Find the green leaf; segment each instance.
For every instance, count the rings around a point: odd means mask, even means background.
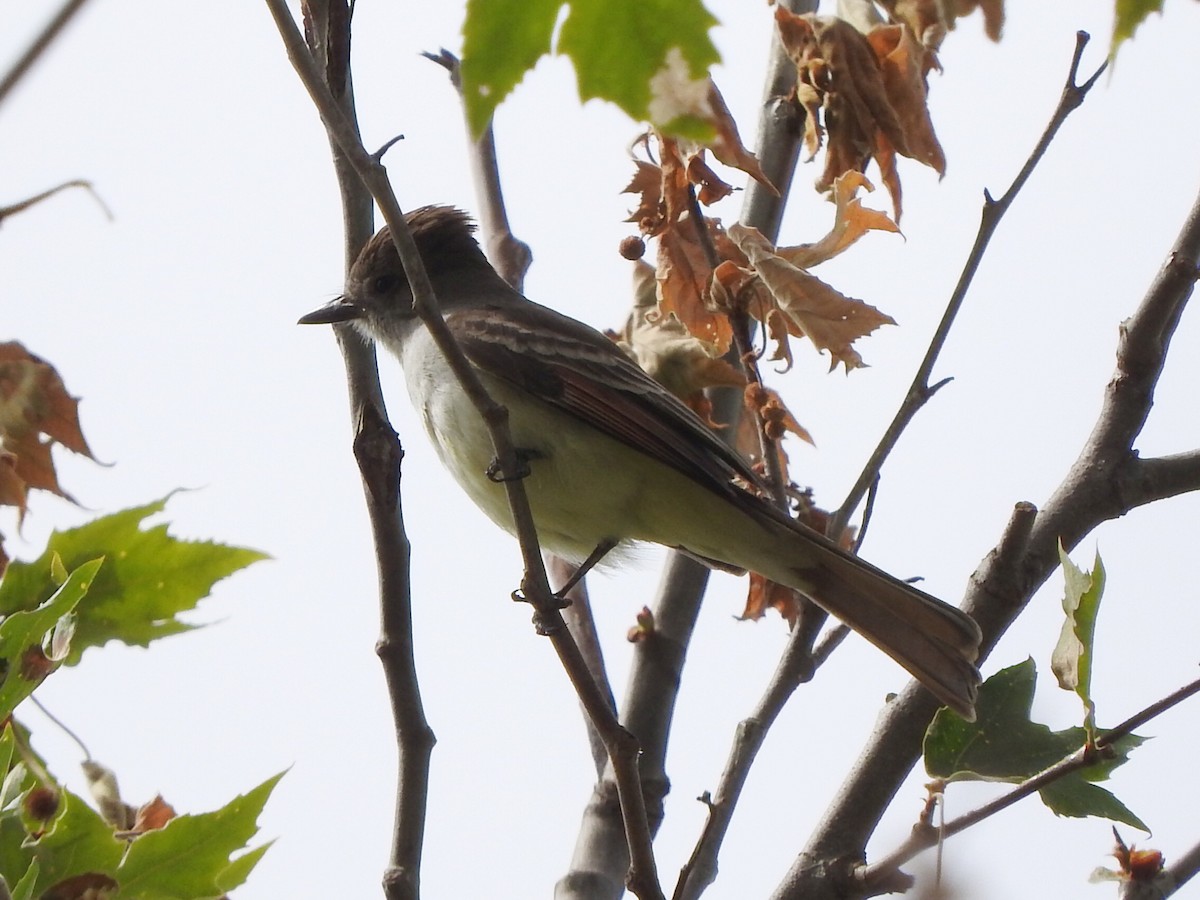
[[[981,685],[976,705],[976,722],[969,723],[946,710],[940,710],[925,737],[925,760],[927,772],[932,776],[948,780],[982,780],[1019,782],[1044,769],[1082,746],[1082,728],[1077,736],[1067,732],[1054,733],[1046,726],[1029,720],[1037,669],[1031,658],[1023,662],[997,672]]]
[[[574,65],[581,100],[601,99],[613,102],[637,121],[650,122],[673,133],[703,141],[713,138],[714,126],[693,105],[707,103],[708,69],[721,58],[707,32],[718,22],[699,0],[540,0],[469,0],[463,30],[462,88],[469,126],[476,137],[484,130],[496,108],[542,56],[552,52],[554,29],[564,5],[570,7],[553,51],[568,56]]]
[[[463,52],[460,72],[468,124],[472,135],[479,136],[486,127],[497,107],[536,64],[541,57],[550,53],[553,31],[564,0],[469,0],[463,28]]]
[[[1057,815],[1078,818],[1093,816],[1123,823],[1149,833],[1149,827],[1110,792],[1086,781],[1068,776],[1045,787],[1039,792],[1044,803]]]
[[[33,891],[39,875],[39,862],[33,858],[24,874],[12,890],[12,900],[32,900],[34,895]]]
[[[556,49],[571,58],[576,70],[580,96],[583,101],[596,98],[612,101],[634,119],[665,126],[682,114],[657,114],[651,110],[652,93],[651,80],[669,66],[672,57],[687,68],[686,76],[707,88],[708,69],[721,59],[707,32],[719,22],[698,0],[572,0]]]
[[[1162,12],[1164,0],[1116,0],[1113,34],[1110,46],[1109,56],[1110,60],[1114,59],[1121,44],[1126,40],[1131,38],[1136,30],[1151,12]]]
[[[244,884],[252,870],[273,844],[273,840],[250,850],[233,860],[217,879],[222,891],[228,892]]]
[[[78,796],[63,789],[61,796],[61,811],[48,832],[31,846],[40,866],[38,881],[39,893],[68,877],[91,872],[115,873],[127,845],[113,836],[112,828]]]
[[[134,842],[118,872],[122,900],[164,900],[168,898],[221,896],[227,885],[241,884],[263,852],[261,847],[230,861],[232,855],[244,849],[257,832],[257,819],[274,787],[282,776],[280,772],[246,794],[236,798],[220,810],[203,814],[177,816],[161,829],[145,833]]]
[[[1095,627],[1106,578],[1102,561],[1097,551],[1093,572],[1084,572],[1074,565],[1060,543],[1059,552],[1064,574],[1065,588],[1062,604],[1066,616],[1058,642],[1052,653],[1051,666],[1061,688],[1075,692],[1083,702],[1085,710],[1085,727],[1091,740],[1095,735],[1095,704],[1090,692],[1093,661]]]
[[[927,774],[948,781],[978,780],[1021,783],[1079,750],[1087,742],[1087,731],[1079,726],[1056,732],[1029,719],[1037,670],[1031,658],[994,674],[981,686],[976,706],[977,720],[971,724],[945,708],[939,711],[926,735],[924,747]],[[1113,770],[1127,760],[1129,753],[1146,739],[1132,734],[1113,743],[1110,756],[1055,782],[1053,787],[1041,790],[1042,802],[1059,815],[1109,817],[1142,828],[1139,820],[1108,792],[1089,783],[1107,779]]]
[[[80,527],[52,535],[42,556],[32,563],[12,562],[0,584],[0,615],[33,609],[55,590],[50,576],[54,554],[58,554],[68,571],[97,556],[107,557],[91,588],[86,602],[79,605],[76,629],[65,664],[75,665],[85,649],[115,640],[144,647],[156,639],[199,627],[179,620],[177,614],[194,608],[219,580],[267,556],[257,551],[209,542],[181,541],[169,535],[165,524],[142,529],[143,520],[164,510],[165,499],[103,517]]]
[[[73,611],[89,591],[104,560],[94,559],[76,567],[61,586],[49,599],[34,610],[12,612],[0,625],[0,657],[3,661],[4,676],[0,688],[0,720],[9,716],[20,702],[30,695],[46,676],[61,664],[45,656],[43,645],[46,635],[54,629],[61,619]]]

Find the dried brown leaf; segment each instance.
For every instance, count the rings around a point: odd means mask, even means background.
[[[746,603],[740,618],[744,620],[759,620],[771,609],[775,609],[790,625],[794,625],[800,612],[800,599],[794,590],[769,580],[759,574],[751,572]]]
[[[751,312],[771,327],[774,334],[780,333],[779,322],[771,322],[771,309],[778,310],[787,333],[794,336],[807,336],[817,349],[831,353],[831,370],[841,363],[847,371],[864,365],[861,357],[852,345],[859,338],[871,333],[883,324],[895,324],[893,319],[870,305],[845,296],[824,282],[778,255],[771,244],[755,229],[736,224],[729,228],[729,236],[747,256],[765,290],[759,292],[760,303],[751,307]]]
[[[777,248],[779,255],[796,266],[807,269],[834,257],[844,251],[868,231],[875,229],[899,234],[900,229],[886,213],[864,207],[857,195],[860,187],[869,192],[875,188],[861,172],[849,171],[838,177],[832,188],[831,198],[835,204],[835,221],[829,233],[818,242],[790,247]]]
[[[984,24],[985,32],[990,39],[997,42],[1001,39],[1005,19],[1004,0],[942,0],[944,7],[944,15],[948,28],[952,29],[956,27],[956,19],[971,14],[977,9],[981,9],[984,17]]]
[[[706,388],[716,386],[744,386],[746,379],[740,371],[721,358],[716,347],[699,339],[673,313],[663,313],[656,302],[654,269],[643,263],[635,268],[635,306],[618,342],[648,374],[674,394],[697,409],[704,407],[697,402]]]
[[[50,364],[28,352],[18,341],[0,343],[0,452],[3,456],[0,466],[0,502],[16,506],[23,516],[27,490],[31,488],[43,489],[71,499],[59,484],[51,455],[52,444],[58,443],[77,453],[94,459],[81,430],[78,417],[78,400],[68,394],[60,376]]]
[[[927,104],[927,74],[938,65],[934,52],[921,44],[906,25],[882,25],[873,28],[867,38],[877,55],[889,104],[895,112],[904,136],[903,154],[944,175],[946,162],[944,153],[935,135]]]
[[[139,834],[152,830],[161,829],[172,819],[177,815],[175,809],[158,794],[150,801],[142,805],[137,811],[132,831]]]

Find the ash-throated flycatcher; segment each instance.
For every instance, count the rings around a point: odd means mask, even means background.
[[[759,494],[760,478],[684,404],[648,376],[608,338],[586,325],[525,299],[493,270],[473,236],[469,217],[452,207],[421,207],[406,216],[447,324],[493,398],[508,407],[513,440],[531,469],[525,483],[542,546],[578,563],[599,546],[644,541],[666,545],[724,569],[754,571],[801,592],[894,658],[945,704],[970,718],[980,677],[973,664],[981,638],[978,627],[966,614],[884,573],[791,518]],[[304,324],[354,321],[362,333],[398,356],[413,400],[440,457],[469,496],[495,523],[513,531],[504,488],[489,476],[495,454],[487,428],[413,308],[412,293],[386,227],[368,243],[354,265],[344,295],[299,320]]]

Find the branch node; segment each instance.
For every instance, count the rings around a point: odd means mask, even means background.
[[[404,134],[398,134],[384,143],[380,148],[370,155],[371,160],[377,165],[382,165],[382,158],[390,148],[400,141],[405,139]]]
[[[446,48],[440,48],[438,53],[423,51],[421,56],[440,66],[447,71],[453,86],[457,89],[461,89],[460,59]]]
[[[927,387],[924,391],[924,400],[928,401],[939,391],[944,387],[954,381],[954,376],[948,376]]]

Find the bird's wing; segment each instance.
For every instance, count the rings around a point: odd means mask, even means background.
[[[759,488],[762,482],[743,458],[721,441],[692,410],[658,384],[610,340],[588,326],[529,301],[456,311],[446,315],[446,321],[469,360],[486,372],[520,386],[538,398],[639,451],[662,462],[713,491],[744,502],[749,493],[737,481]]]

